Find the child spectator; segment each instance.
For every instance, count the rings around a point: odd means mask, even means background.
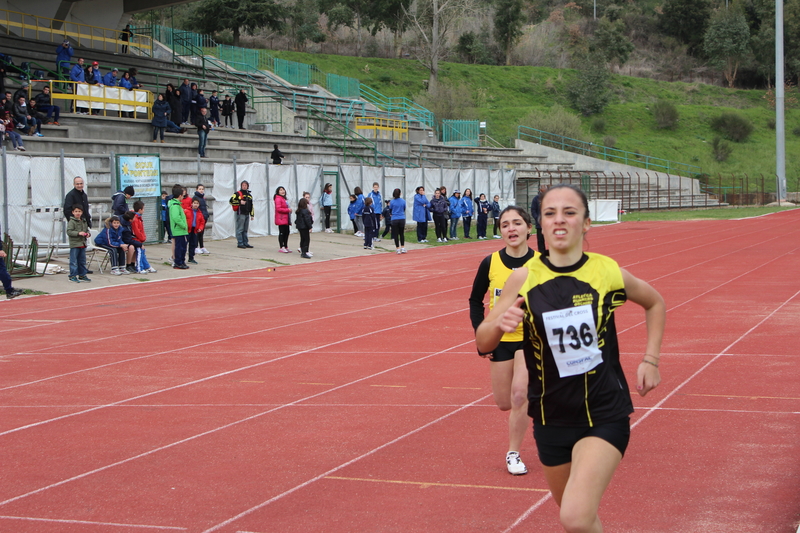
[[[10,138],[14,149],[18,151],[25,151],[22,139],[19,133],[14,130],[14,124],[9,113],[4,111],[2,121],[0,121],[0,132],[4,138]]]
[[[333,203],[332,188],[332,184],[326,183],[323,189],[323,192],[321,196],[320,203],[323,209],[325,219],[325,232],[332,233],[333,231],[330,226],[330,217]]]
[[[308,252],[310,241],[310,235],[313,224],[313,221],[310,213],[308,209],[308,201],[304,196],[298,203],[298,208],[296,211],[296,227],[300,235],[300,249],[301,253],[300,257],[308,259],[312,257]]]
[[[225,95],[224,100],[221,105],[222,115],[225,119],[225,123],[223,127],[227,128],[229,124],[232,129],[233,127],[233,121],[232,117],[234,110],[234,103],[231,99],[231,95]]]
[[[141,242],[136,241],[134,237],[131,222],[135,217],[135,213],[132,211],[128,211],[121,216],[120,225],[122,231],[121,236],[122,242],[126,245],[125,252],[125,272],[133,274],[138,272],[135,265],[135,259],[137,255],[136,248],[141,246]]]
[[[481,193],[476,201],[477,207],[476,209],[477,213],[477,235],[478,239],[486,239],[486,233],[488,221],[488,214],[491,208],[485,194]]]
[[[204,220],[207,224],[209,217],[207,206],[207,203],[204,197],[205,191],[204,185],[198,183],[193,198],[199,200],[200,206],[200,210],[203,214]],[[204,237],[205,223],[203,229],[197,233],[197,249],[195,250],[195,254],[203,254],[207,255],[211,252],[204,248]]]
[[[113,275],[117,275],[128,274],[123,265],[125,264],[125,253],[128,247],[122,241],[122,233],[120,217],[113,215],[105,220],[104,227],[95,238],[95,245],[106,250],[109,254],[112,267],[111,271]]]
[[[127,199],[129,199],[135,195],[135,189],[131,186],[126,186],[123,190],[115,192],[112,196],[112,214],[120,217],[129,210],[127,203]]]
[[[500,198],[499,195],[495,195],[490,205],[492,216],[494,222],[493,227],[493,237],[496,239],[501,239],[502,237],[498,235],[498,231],[500,212],[500,207],[499,202]]]
[[[384,230],[380,237],[385,238],[387,234],[391,231],[391,222],[392,218],[391,213],[391,209],[389,206],[391,200],[385,200],[385,206],[383,210],[382,215],[384,222]]]
[[[167,222],[167,196],[166,191],[161,190],[161,215],[162,227],[164,238],[164,243],[169,242],[170,239],[169,226]]]
[[[288,247],[288,239],[290,231],[290,220],[291,210],[289,207],[285,188],[279,185],[273,197],[275,208],[274,221],[279,231],[278,241],[279,241],[280,252],[285,253],[290,253],[291,251]]]
[[[364,205],[364,196],[360,187],[355,187],[353,192],[356,198],[355,215],[355,219],[356,231],[355,236],[360,237],[364,237],[363,211]]]
[[[354,231],[354,235],[358,236],[358,231],[355,220],[357,204],[356,201],[357,200],[356,196],[351,194],[349,197],[350,202],[347,211],[350,218],[352,227]]]
[[[172,238],[174,245],[173,268],[185,270],[189,268],[185,261],[186,257],[187,239],[188,232],[187,220],[180,200],[183,194],[183,188],[179,185],[173,186],[173,197],[168,203],[168,213]]]
[[[145,205],[143,201],[135,201],[133,207],[134,218],[131,221],[131,226],[134,238],[140,245],[136,249],[135,265],[137,272],[141,274],[148,273],[157,273],[156,269],[152,268],[147,259],[144,244],[147,238],[144,228],[143,219],[143,213]]]
[[[86,254],[86,240],[90,235],[87,222],[82,218],[83,212],[83,206],[77,204],[72,206],[72,215],[67,225],[67,234],[69,238],[70,254],[70,266],[69,281],[78,283],[92,281],[87,277]]]
[[[364,201],[363,217],[364,231],[364,249],[373,250],[373,238],[377,235],[376,218],[376,214],[373,205],[373,201],[371,197],[367,197]]]
[[[311,217],[312,223],[310,231],[313,232],[313,223],[315,219],[315,215],[313,207],[311,201],[309,192],[303,192],[302,197],[307,200],[307,208]],[[310,252],[310,250],[305,251],[308,255],[313,257],[313,253]],[[298,248],[298,252],[302,254],[301,248]]]
[[[211,95],[208,100],[209,109],[212,122],[216,128],[221,126],[219,113],[220,107],[220,102],[218,96],[218,92],[215,90],[213,90]]]
[[[200,208],[200,200],[196,197],[191,200],[191,207],[188,209],[184,209],[187,224],[188,234],[188,238],[189,264],[198,264],[194,259],[196,251],[198,250],[198,234],[204,231],[205,223],[205,219]]]

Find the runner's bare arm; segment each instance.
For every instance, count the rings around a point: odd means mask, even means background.
[[[621,269],[627,297],[631,301],[645,308],[645,316],[647,332],[647,344],[643,361],[638,365],[637,374],[637,392],[643,397],[658,385],[661,379],[658,366],[661,344],[665,327],[666,315],[666,307],[662,296],[648,283],[634,276],[624,269]]]
[[[515,330],[524,317],[524,311],[521,307],[525,300],[518,296],[520,290],[527,277],[528,272],[527,268],[520,268],[511,274],[504,286],[500,297],[494,307],[476,330],[476,343],[479,353],[487,353],[493,351],[497,346],[504,333],[509,333]]]

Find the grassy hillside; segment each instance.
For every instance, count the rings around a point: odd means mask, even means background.
[[[582,119],[585,135],[599,145],[607,135],[616,138],[616,148],[670,160],[699,166],[716,180],[721,173],[725,183],[731,176],[757,178],[764,174],[767,190],[774,190],[775,156],[775,132],[767,126],[774,113],[763,91],[737,90],[698,84],[660,82],[641,78],[614,76],[612,80],[614,98],[602,114]],[[567,90],[575,75],[575,71],[533,67],[512,67],[442,63],[440,78],[443,82],[467,86],[476,105],[471,116],[488,122],[488,135],[509,146],[513,145],[519,119],[532,112],[543,111],[557,103],[569,108]],[[278,57],[315,65],[323,71],[353,77],[388,96],[412,97],[423,90],[423,80],[427,80],[427,71],[417,61],[309,54],[290,52],[270,52]],[[755,126],[754,132],[745,143],[731,143],[734,150],[726,162],[716,162],[709,143],[717,134],[710,129],[709,120],[725,111],[735,111],[747,117]],[[787,94],[786,127],[786,169],[789,191],[800,190],[800,140],[793,130],[800,132],[800,110],[792,108],[791,94]],[[673,131],[656,129],[650,106],[660,99],[672,101],[680,112],[679,126]],[[605,131],[595,134],[590,133],[591,123],[598,118],[605,120]]]

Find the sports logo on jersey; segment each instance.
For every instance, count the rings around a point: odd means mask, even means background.
[[[573,295],[573,305],[577,307],[584,305],[591,305],[594,300],[594,295],[590,293],[586,293],[588,294]]]

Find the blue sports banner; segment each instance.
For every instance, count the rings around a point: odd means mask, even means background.
[[[136,192],[135,196],[140,198],[147,197],[160,197],[161,191],[160,156],[156,154],[152,155],[140,155],[119,155],[117,158],[117,178],[119,190],[121,190],[128,186],[133,186]]]

